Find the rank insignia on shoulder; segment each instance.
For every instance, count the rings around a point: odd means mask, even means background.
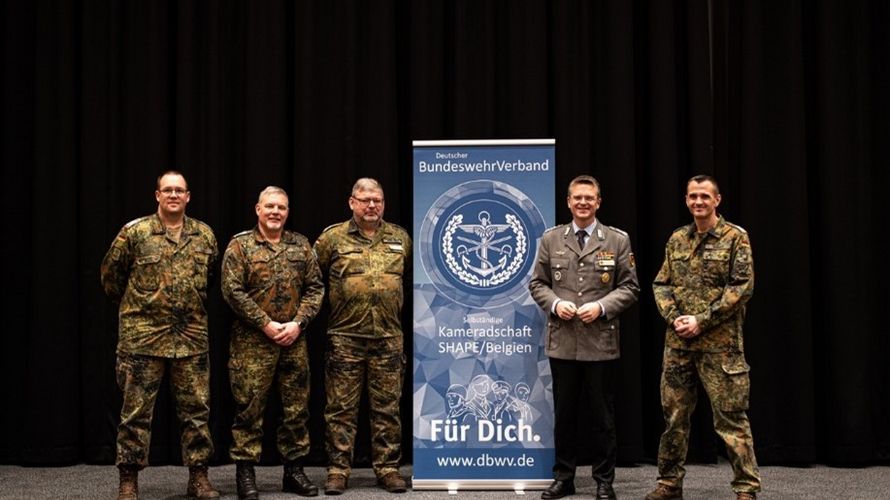
[[[634,268],[635,266],[635,257],[633,253],[631,252],[629,255],[628,259],[629,261],[629,266],[630,268]]]

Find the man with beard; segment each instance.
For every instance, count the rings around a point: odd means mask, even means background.
[[[381,185],[375,179],[361,178],[354,185],[348,203],[353,215],[349,220],[329,227],[321,234],[314,246],[322,271],[327,275],[330,307],[326,369],[327,404],[325,413],[327,447],[329,462],[325,494],[338,495],[346,489],[351,468],[359,402],[364,387],[368,387],[372,448],[372,464],[380,486],[392,493],[406,492],[407,484],[398,471],[401,445],[400,402],[405,365],[401,319],[403,275],[411,257],[412,241],[403,228],[383,220],[384,194]]]
[[[233,236],[224,255],[222,287],[223,296],[237,316],[232,327],[229,368],[232,391],[236,404],[236,415],[232,428],[233,442],[229,455],[236,463],[236,484],[240,500],[255,500],[259,497],[254,468],[261,456],[263,414],[272,384],[275,379],[282,405],[283,419],[278,429],[277,446],[284,462],[283,491],[306,496],[316,496],[319,490],[305,475],[299,460],[309,452],[309,435],[307,431],[309,390],[309,364],[305,328],[318,312],[323,299],[324,289],[318,264],[307,238],[301,234],[283,229],[289,214],[289,198],[283,189],[271,185],[262,191],[255,207],[258,223],[255,228]]]

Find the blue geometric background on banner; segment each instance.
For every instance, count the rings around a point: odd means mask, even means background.
[[[415,249],[413,394],[414,400],[414,479],[551,479],[553,460],[553,426],[551,376],[542,340],[545,318],[539,306],[531,299],[527,289],[540,237],[553,222],[553,184],[555,163],[552,146],[415,147]],[[434,162],[436,158],[460,158],[469,165],[509,162],[546,166],[538,171],[511,172],[433,173],[419,171],[419,161]]]

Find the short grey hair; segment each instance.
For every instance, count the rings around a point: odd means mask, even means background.
[[[378,191],[383,192],[383,189],[381,185],[376,179],[365,177],[366,178],[361,178],[356,181],[352,188],[351,195],[354,196],[357,192],[362,191]]]
[[[280,194],[284,196],[288,199],[289,204],[289,198],[285,190],[279,187],[270,185],[263,189],[260,193],[258,197],[258,203],[260,203],[263,197],[268,195],[275,194]]]

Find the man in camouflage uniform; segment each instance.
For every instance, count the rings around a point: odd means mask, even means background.
[[[398,472],[401,439],[400,402],[405,362],[400,316],[403,302],[403,273],[411,255],[412,241],[403,228],[383,220],[384,192],[376,180],[362,177],[355,184],[348,202],[354,216],[349,220],[329,227],[320,235],[314,247],[322,270],[327,275],[330,307],[326,377],[327,406],[325,411],[327,448],[330,463],[324,493],[331,495],[340,494],[347,488],[357,424],[357,414],[362,388],[367,386],[369,394],[373,466],[379,485],[388,491],[398,493],[406,491],[408,485]]]
[[[104,258],[101,267],[101,280],[106,294],[116,303],[120,304],[116,371],[118,383],[123,393],[123,403],[117,437],[117,464],[120,474],[119,500],[132,500],[138,496],[137,472],[147,465],[153,408],[164,373],[168,372],[182,430],[182,460],[189,468],[188,496],[216,499],[219,495],[210,484],[207,475],[207,464],[214,452],[208,424],[209,411],[208,320],[204,304],[210,275],[218,256],[217,244],[212,230],[203,222],[184,216],[190,197],[186,181],[179,172],[169,171],[158,177],[155,195],[158,205],[157,213],[131,221],[121,229]]]
[[[682,498],[683,466],[687,454],[691,416],[697,401],[697,382],[701,381],[711,401],[715,430],[725,443],[734,474],[732,488],[739,499],[753,499],[760,490],[760,477],[756,462],[750,425],[746,414],[749,398],[749,369],[744,356],[742,328],[745,314],[745,305],[753,294],[754,276],[751,246],[745,230],[724,220],[716,211],[721,199],[716,181],[708,175],[694,176],[687,184],[686,203],[694,218],[694,223],[675,230],[667,243],[664,262],[653,284],[655,299],[660,313],[668,324],[665,345],[661,386],[661,396],[666,425],[659,447],[657,488],[645,498],[652,500]]]
[[[222,293],[237,316],[232,327],[229,368],[232,391],[236,404],[236,416],[232,428],[233,442],[229,455],[236,463],[236,481],[239,498],[255,500],[259,497],[254,468],[261,456],[263,415],[269,391],[277,373],[277,385],[283,408],[283,420],[278,429],[278,449],[284,461],[283,491],[296,493],[303,496],[316,496],[319,490],[306,476],[297,461],[309,452],[308,420],[309,370],[307,344],[304,333],[306,326],[316,315],[323,299],[324,289],[318,264],[307,239],[301,234],[283,229],[289,213],[288,195],[280,188],[272,186],[262,190],[255,208],[259,223],[254,229],[234,235],[225,252],[222,269]]]

